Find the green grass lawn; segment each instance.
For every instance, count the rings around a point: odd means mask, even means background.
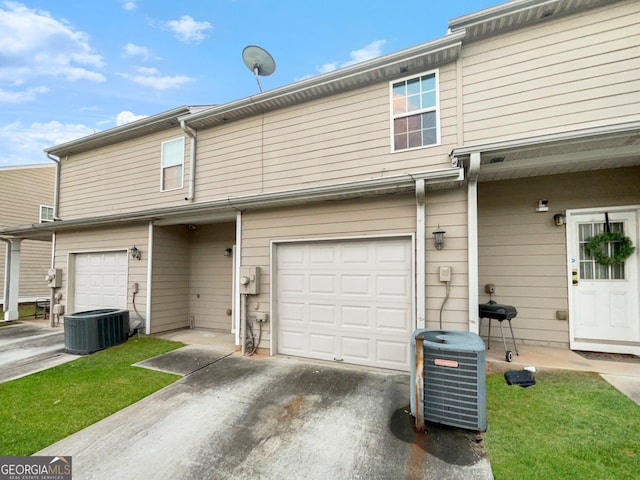
[[[640,406],[616,390],[594,373],[560,371],[545,371],[536,374],[536,385],[528,388],[507,384],[502,374],[487,376],[487,402],[488,424],[484,444],[496,480],[528,479],[555,480],[568,479],[575,480],[638,479],[640,474]]]
[[[0,384],[1,413],[0,420],[0,456],[19,456],[30,455],[53,443],[110,415],[177,380],[178,376],[130,366],[132,364],[181,347],[181,343],[148,337],[134,337],[124,343],[33,375]]]

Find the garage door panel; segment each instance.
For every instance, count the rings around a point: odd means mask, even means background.
[[[315,356],[327,359],[333,359],[336,346],[336,337],[332,334],[312,333],[308,335],[309,341],[309,352],[315,355]]]
[[[372,274],[343,274],[341,277],[341,287],[340,294],[347,296],[354,295],[369,296],[371,295],[372,281]]]
[[[373,340],[369,338],[345,336],[341,338],[341,347],[342,354],[341,356],[342,360],[352,363],[370,363],[373,359],[373,344],[372,346]]]
[[[346,305],[341,308],[341,325],[346,328],[352,327],[353,328],[371,328],[372,324],[372,311],[371,307],[361,306]]]
[[[279,340],[281,347],[285,353],[298,354],[303,354],[307,348],[305,340],[305,336],[302,332],[298,331],[292,331],[284,329],[279,332]]]
[[[358,241],[330,241],[318,243],[301,243],[278,245],[276,251],[277,267],[276,282],[277,310],[276,333],[279,352],[322,359],[340,359],[353,363],[405,370],[409,368],[408,351],[413,325],[412,302],[412,244],[410,238],[372,239]]]
[[[376,343],[376,362],[380,364],[386,365],[390,368],[402,368],[402,366],[407,365],[409,361],[409,355],[404,342],[396,342],[385,340],[378,340]]]
[[[102,252],[75,254],[74,259],[75,272],[74,281],[74,305],[75,311],[83,311],[109,307],[114,308],[127,308],[127,288],[128,260],[126,251],[115,251],[113,252]]]
[[[314,303],[309,305],[309,323],[312,325],[337,326],[338,322],[337,310],[335,305],[321,304]]]
[[[279,287],[283,293],[294,294],[300,294],[304,293],[304,282],[305,278],[303,274],[283,273],[279,279]]]
[[[378,275],[376,278],[376,296],[381,297],[401,297],[400,300],[410,298],[411,288],[410,278],[405,275]]]
[[[279,307],[280,319],[280,323],[303,323],[305,316],[305,304],[299,303],[281,302]]]
[[[377,329],[386,331],[391,333],[395,332],[398,334],[402,334],[408,330],[412,330],[411,325],[411,313],[409,309],[387,308],[376,308],[376,316],[375,325]]]
[[[336,295],[336,280],[334,275],[328,274],[311,274],[308,276],[309,282],[309,293],[313,295],[320,295],[325,294]]]

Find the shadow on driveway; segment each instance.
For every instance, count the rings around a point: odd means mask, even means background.
[[[474,432],[431,425],[426,435],[418,435],[412,430],[413,419],[408,411],[409,375],[314,363],[279,357],[244,357],[205,347],[186,347],[145,363],[147,368],[158,362],[158,369],[171,370],[172,356],[197,360],[188,375],[177,382],[104,420],[41,451],[39,455],[69,455],[73,457],[74,479],[240,479],[427,479],[491,479],[491,469],[475,439]]]

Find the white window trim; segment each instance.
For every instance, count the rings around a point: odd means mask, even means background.
[[[39,223],[44,223],[53,222],[54,220],[53,216],[55,213],[54,208],[53,206],[45,205],[40,205],[39,208]],[[45,208],[51,209],[52,217],[49,221],[49,219],[43,219],[43,215],[42,215],[44,207]]]
[[[185,143],[185,137],[181,136],[163,141],[161,143],[160,176],[160,191],[163,192],[178,190],[182,189],[184,187],[185,167],[184,149]],[[182,140],[183,144],[183,149],[182,162],[179,164],[169,165],[174,166],[182,165],[182,171],[181,182],[179,187],[167,189],[163,189],[163,177],[164,169],[166,168],[163,164],[163,155],[164,149],[163,147],[165,143],[176,141],[177,140]]]
[[[421,149],[437,147],[441,144],[440,100],[439,89],[439,69],[436,69],[392,80],[389,83],[389,127],[390,149],[391,153],[396,153],[413,151]],[[398,150],[395,149],[394,132],[394,119],[395,117],[393,111],[393,86],[395,83],[433,74],[435,78],[435,103],[434,110],[436,114],[436,143],[432,144]],[[419,111],[423,113],[431,110]]]

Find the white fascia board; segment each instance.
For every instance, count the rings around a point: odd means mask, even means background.
[[[229,213],[244,209],[258,209],[348,198],[414,190],[416,180],[424,180],[427,189],[459,186],[464,179],[464,169],[456,167],[370,179],[330,185],[237,197],[230,197],[209,202],[196,203],[185,206],[165,208],[105,216],[52,222],[0,229],[0,237],[30,238],[32,236],[42,236],[43,232],[52,232],[81,227],[89,227],[139,221],[154,221],[155,225],[175,223],[187,215],[196,215],[201,213],[229,215]]]

